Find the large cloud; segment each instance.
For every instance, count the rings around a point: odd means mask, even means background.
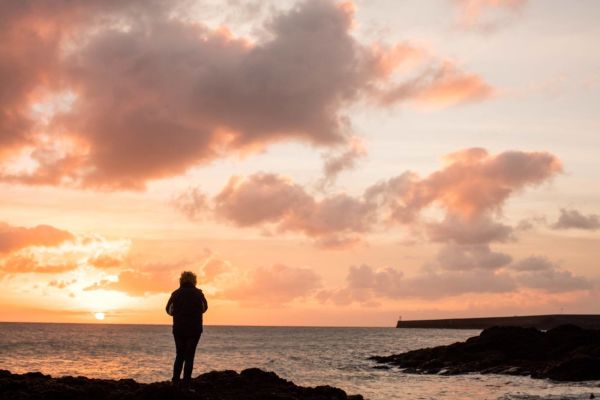
[[[0,51],[0,124],[0,158],[5,157],[10,150],[35,143],[35,135],[40,128],[40,121],[36,118],[35,112],[48,111],[39,109],[39,103],[49,99],[52,93],[60,92],[64,88],[62,80],[65,65],[63,57],[65,52],[75,46],[84,30],[92,30],[100,26],[100,20],[110,23],[132,16],[132,6],[144,4],[149,13],[157,12],[159,3],[155,1],[130,0],[126,3],[113,0],[106,1],[75,1],[67,3],[59,1],[36,2],[30,1],[8,1],[0,3],[0,39],[3,45]]]
[[[426,237],[430,240],[446,244],[437,257],[440,265],[455,269],[462,265],[467,269],[472,269],[475,264],[499,267],[511,260],[509,255],[491,251],[490,244],[494,242],[504,242],[514,239],[512,227],[499,221],[504,204],[509,197],[527,187],[539,185],[547,181],[563,169],[560,160],[550,153],[538,152],[507,151],[494,156],[480,148],[471,148],[450,154],[446,158],[446,166],[422,179],[415,175],[407,173],[374,186],[367,191],[370,197],[381,199],[390,205],[389,220],[401,223],[413,223],[419,220],[423,210],[433,205],[442,209],[445,213],[444,219],[431,221],[425,224]]]
[[[428,206],[434,204],[447,211],[449,215],[475,221],[486,213],[499,211],[508,197],[528,186],[539,185],[562,170],[561,161],[551,153],[540,152],[507,151],[493,156],[482,148],[470,148],[446,156],[446,166],[421,180],[415,175],[402,175],[370,189],[372,196],[384,195],[396,197],[396,203],[392,211],[392,218],[402,222],[410,221],[419,211]]]
[[[26,168],[5,168],[0,177],[7,181],[37,184],[62,184],[111,188],[142,188],[147,180],[179,174],[192,166],[234,153],[255,151],[273,142],[292,139],[322,146],[334,146],[346,143],[351,136],[350,122],[343,109],[350,104],[365,99],[377,104],[411,100],[451,104],[484,98],[489,94],[489,87],[482,79],[430,58],[424,62],[426,72],[409,81],[412,89],[399,96],[396,88],[407,88],[394,74],[395,68],[419,52],[411,45],[362,44],[352,36],[353,8],[347,3],[337,5],[331,0],[305,0],[287,11],[274,16],[266,26],[265,39],[258,42],[235,37],[225,29],[215,29],[177,17],[186,3],[125,1],[88,1],[38,3],[22,2],[2,3],[0,34],[4,44],[0,63],[0,81],[6,89],[0,101],[0,151],[30,154]],[[44,125],[29,112],[36,104],[49,121]],[[71,105],[59,105],[70,93],[74,99]]]
[[[319,200],[309,194],[300,186],[281,176],[272,174],[255,174],[246,179],[234,178],[215,198],[214,212],[217,217],[241,226],[253,226],[271,224],[280,232],[298,232],[316,239],[321,244],[328,246],[338,246],[356,240],[356,235],[368,231],[376,220],[376,210],[368,203],[345,194],[332,195]]]

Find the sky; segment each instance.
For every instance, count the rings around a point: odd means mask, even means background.
[[[600,171],[600,48],[599,1],[470,0],[398,1],[386,0],[212,1],[57,1],[8,1],[0,3],[0,197],[0,321],[81,322],[169,324],[164,307],[183,270],[194,271],[210,305],[204,323],[218,325],[394,326],[397,318],[409,319],[566,313],[599,313]]]

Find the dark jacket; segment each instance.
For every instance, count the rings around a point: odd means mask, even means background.
[[[173,316],[173,333],[178,334],[198,334],[202,332],[203,328],[203,313],[207,311],[208,307],[207,301],[202,291],[191,284],[183,284],[176,290],[172,294],[166,306],[166,310],[168,314]]]

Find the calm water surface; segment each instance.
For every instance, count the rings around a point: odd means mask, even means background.
[[[375,364],[366,358],[371,355],[382,355],[455,342],[479,334],[479,331],[375,328],[258,327],[232,327],[210,326],[205,328],[196,357],[195,374],[213,370],[233,369],[239,371],[253,366],[272,371],[300,385],[317,385],[328,384],[339,387],[350,393],[359,393],[372,400],[405,399],[588,399],[591,393],[600,396],[600,382],[580,384],[562,384],[528,378],[496,375],[428,376],[405,374],[397,370],[380,370],[372,368]],[[45,324],[0,323],[0,368],[16,372],[40,371],[54,376],[67,375],[82,375],[101,378],[132,378],[144,382],[168,380],[173,359],[174,346],[169,326],[125,325]]]

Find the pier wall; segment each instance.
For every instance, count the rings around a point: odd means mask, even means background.
[[[398,321],[396,328],[419,328],[442,329],[483,329],[495,326],[508,326],[533,327],[542,330],[546,330],[551,329],[560,325],[571,324],[590,329],[600,329],[600,315],[574,315],[559,314],[555,315],[545,315],[523,316],[501,317],[468,318],[452,319],[416,320]]]

